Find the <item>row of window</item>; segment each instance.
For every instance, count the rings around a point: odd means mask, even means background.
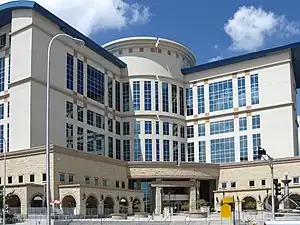
[[[234,119],[227,119],[229,120],[224,120],[210,123],[210,135],[214,135],[219,134],[234,132]],[[254,115],[256,116],[252,116],[252,129],[259,129],[260,127],[260,115]],[[239,120],[239,131],[242,131],[247,130],[247,117],[240,117]],[[206,136],[205,123],[201,123],[203,124],[198,124],[198,136]],[[190,125],[188,126],[187,127],[187,138],[193,138],[195,135],[194,129],[195,125]]]
[[[30,174],[28,177],[28,179],[25,178],[24,175],[19,175],[17,181],[17,182],[21,184],[22,183],[31,182],[29,183],[34,183],[36,178],[36,175],[34,174]],[[7,179],[7,183],[9,184],[13,184],[13,178],[12,176],[8,176]],[[42,172],[41,177],[42,182],[46,182],[46,173],[43,173]],[[2,184],[1,181],[2,183],[2,179],[0,176],[0,184]]]

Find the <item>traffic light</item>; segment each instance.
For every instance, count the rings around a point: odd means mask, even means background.
[[[266,150],[262,148],[259,146],[258,149],[258,159],[261,159],[263,155],[266,155]]]
[[[277,182],[274,182],[274,184],[275,188],[274,186],[275,192],[275,196],[277,196],[281,195],[281,182],[280,184],[277,180]]]

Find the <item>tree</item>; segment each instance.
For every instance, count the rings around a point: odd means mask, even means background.
[[[3,209],[3,187],[0,187],[0,209]],[[6,194],[6,204],[7,204],[9,200],[14,194],[14,192],[10,192]]]

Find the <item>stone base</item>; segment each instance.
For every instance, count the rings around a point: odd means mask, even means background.
[[[119,213],[115,213],[111,214],[112,221],[113,220],[118,220],[127,219],[127,214]]]
[[[207,218],[207,212],[191,212],[190,215],[191,218]]]
[[[148,213],[144,212],[135,212],[134,214],[136,218],[148,218]]]

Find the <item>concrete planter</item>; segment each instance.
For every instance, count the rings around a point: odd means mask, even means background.
[[[118,220],[127,219],[127,214],[119,213],[113,213],[115,214],[111,214],[112,219],[114,220]]]
[[[144,212],[135,212],[134,214],[136,218],[148,218],[148,213]]]

